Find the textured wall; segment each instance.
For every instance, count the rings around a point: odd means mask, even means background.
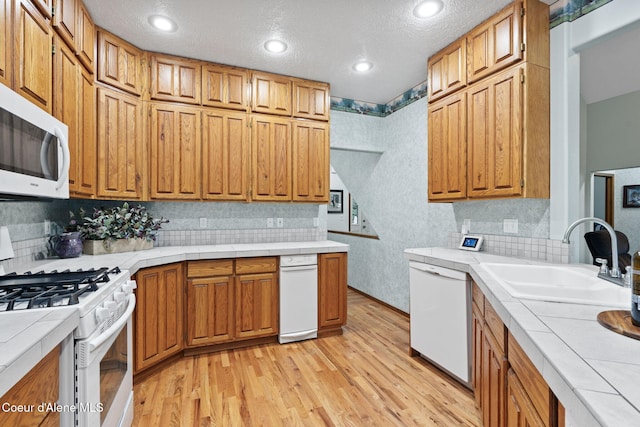
[[[463,219],[471,219],[471,231],[483,234],[502,235],[502,219],[519,219],[519,233],[511,236],[547,239],[549,234],[549,200],[499,200],[452,203],[427,203],[427,100],[424,98],[384,118],[333,111],[331,129],[332,165],[366,212],[380,239],[374,240],[328,233],[330,239],[350,244],[349,263],[349,281],[350,285],[404,311],[409,311],[408,263],[403,255],[404,249],[414,247],[449,246],[450,233],[460,230]],[[335,149],[344,147],[384,151],[382,154],[352,152]]]

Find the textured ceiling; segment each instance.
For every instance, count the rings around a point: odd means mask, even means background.
[[[136,0],[83,0],[97,24],[143,49],[328,82],[333,96],[383,104],[425,80],[427,58],[506,5],[511,0],[443,0],[444,10],[435,17],[421,20],[413,16],[412,11],[419,0]],[[147,20],[152,13],[166,15],[177,22],[178,30],[173,33],[162,33],[150,27]],[[280,38],[289,44],[288,52],[279,55],[269,54],[262,47],[265,41],[272,38]],[[358,74],[350,68],[362,57],[374,63],[374,68],[367,74]]]

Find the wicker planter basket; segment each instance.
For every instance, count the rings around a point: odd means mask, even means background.
[[[83,243],[83,254],[96,255],[115,253],[144,250],[153,248],[153,241],[140,238],[131,238],[129,239],[120,239],[114,240],[110,239],[100,240],[85,240]]]

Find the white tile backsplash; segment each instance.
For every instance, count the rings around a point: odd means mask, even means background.
[[[484,238],[483,251],[489,253],[504,256],[546,261],[556,263],[569,263],[569,245],[557,240],[538,238],[483,234],[482,234]],[[449,243],[449,248],[457,248],[462,238],[462,233],[455,232],[450,234]]]

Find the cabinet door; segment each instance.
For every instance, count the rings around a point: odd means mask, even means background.
[[[74,52],[64,43],[60,37],[55,38],[56,51],[54,58],[54,106],[53,115],[68,126],[68,132],[69,150],[71,155],[69,173],[69,188],[71,196],[90,197],[95,196],[96,186],[96,170],[95,93],[93,78],[78,62]]]
[[[506,418],[506,427],[546,427],[546,425],[537,413],[522,384],[513,370],[509,369],[507,376]]]
[[[182,263],[176,263],[157,267],[143,269],[136,273],[137,287],[136,291],[137,303],[134,313],[135,333],[135,346],[134,351],[135,371],[138,372],[182,350],[184,338],[183,321],[183,314],[184,276]]]
[[[242,110],[246,110],[248,105],[248,71],[244,69],[215,64],[204,64],[202,67],[202,105],[224,108]]]
[[[318,301],[319,305],[318,310],[318,325],[319,331],[326,330],[340,330],[341,327],[346,324],[347,316],[347,253],[329,253],[327,254],[318,254]]]
[[[52,19],[52,25],[58,34],[68,45],[75,53],[77,34],[77,0],[52,0],[54,13]]]
[[[98,126],[98,196],[108,198],[142,199],[143,195],[143,151],[144,145],[142,128],[141,102],[138,98],[105,88],[98,88],[98,114],[97,118]]]
[[[95,61],[95,47],[96,31],[94,22],[84,4],[81,0],[78,0],[77,23],[76,53],[80,61],[87,69],[90,73],[94,73]]]
[[[78,132],[79,138],[77,146],[78,166],[77,180],[75,184],[75,194],[85,197],[95,197],[97,189],[96,163],[97,153],[96,120],[96,92],[93,75],[89,73],[85,68],[80,67],[79,79],[79,105],[78,114],[79,129]]]
[[[49,113],[52,113],[52,33],[49,23],[29,0],[17,0],[15,4],[14,36],[15,40],[14,63],[14,89],[23,96]]]
[[[235,276],[235,298],[236,302],[235,311],[236,322],[235,339],[241,339],[277,335],[278,331],[279,308],[278,291],[278,279],[276,273],[260,273]]]
[[[250,147],[248,121],[248,117],[246,113],[206,109],[203,113],[203,125],[202,170],[203,198],[209,200],[248,200],[249,180],[249,151]]]
[[[293,120],[293,201],[301,201],[327,203],[329,196],[329,174],[330,168],[329,155],[329,125],[324,123],[316,123],[308,121]]]
[[[480,408],[482,403],[482,395],[483,385],[482,381],[483,367],[483,352],[484,330],[483,326],[484,320],[482,314],[474,303],[472,306],[472,355],[473,359],[472,364],[472,384],[474,391],[475,402],[477,407]]]
[[[79,89],[79,69],[75,54],[60,37],[56,35],[55,42],[54,68],[53,73],[55,91],[53,115],[68,126],[68,139],[70,155],[69,180],[69,193],[74,193],[78,190],[81,159],[79,144],[81,143],[80,134],[81,123],[79,119],[79,108],[80,104]]]
[[[150,59],[151,69],[151,85],[150,90],[152,99],[196,104],[200,104],[201,88],[201,62],[174,57],[153,54]]]
[[[187,345],[194,346],[218,343],[233,340],[235,328],[234,319],[234,309],[233,278],[228,276],[189,279],[187,285],[188,310],[187,315]]]
[[[154,103],[151,107],[151,134],[150,138],[151,158],[151,198],[158,199],[199,199],[201,195],[201,182],[200,178],[201,164],[201,114],[199,108],[182,107],[161,103]]]
[[[484,426],[500,427],[504,427],[505,397],[505,385],[506,373],[508,366],[508,362],[503,352],[491,332],[485,329],[483,336],[482,371],[482,391],[481,404]]]
[[[98,30],[98,74],[97,79],[100,81],[135,95],[140,95],[142,91],[142,64],[143,52],[127,42],[103,30]]]
[[[466,195],[467,179],[466,170],[467,166],[466,111],[466,93],[462,92],[448,96],[437,103],[429,106],[428,111],[428,194],[429,200],[445,200],[464,199]]]
[[[8,87],[12,87],[11,76],[11,58],[13,34],[11,26],[11,20],[12,0],[0,0],[0,83],[1,83]]]
[[[33,4],[42,16],[47,19],[51,19],[52,17],[52,4],[53,0],[29,0],[31,4]]]
[[[252,168],[253,174],[251,196],[253,200],[272,201],[291,201],[291,145],[291,125],[290,120],[266,116],[253,115],[252,120],[251,140],[252,150]]]
[[[294,80],[293,86],[294,104],[294,109],[293,113],[294,117],[327,121],[329,120],[330,108],[329,84],[325,83],[300,80]]]
[[[472,30],[467,36],[469,53],[468,74],[469,83],[477,81],[522,59],[521,43],[522,39],[522,29],[521,2],[514,2]]]
[[[522,193],[522,169],[523,165],[522,144],[522,100],[523,84],[521,80],[522,70],[518,67],[497,75],[473,86],[469,89],[468,124],[468,197],[500,197],[517,196]]]
[[[434,101],[465,86],[467,81],[466,62],[466,38],[461,38],[433,56],[428,61],[428,93],[430,102]]]
[[[292,111],[291,107],[292,97],[292,86],[291,79],[287,77],[279,75],[262,73],[254,73],[252,79],[252,111],[262,113],[290,116]]]

